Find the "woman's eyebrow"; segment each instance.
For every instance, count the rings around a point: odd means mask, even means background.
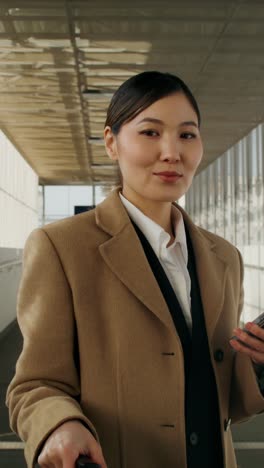
[[[136,124],[138,125],[144,122],[150,122],[154,123],[163,124],[164,126],[164,122],[162,120],[154,118],[147,117],[143,119]]]
[[[146,117],[137,123],[137,125],[138,125],[145,122],[157,123],[163,125],[164,125],[164,122],[161,120],[156,118]],[[196,126],[194,127],[198,128],[198,124],[194,121],[184,121],[179,124],[179,126]]]
[[[182,126],[188,125],[191,126],[196,126],[194,127],[198,128],[198,126],[196,122],[194,121],[185,121],[180,124]]]

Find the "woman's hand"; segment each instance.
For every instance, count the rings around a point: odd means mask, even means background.
[[[78,420],[71,420],[64,423],[53,432],[46,441],[38,458],[38,464],[44,468],[74,468],[77,458],[81,455],[87,455],[94,462],[98,464],[103,468],[107,468],[102,452],[102,450],[99,444],[89,430]]]
[[[241,352],[250,357],[254,363],[260,365],[264,365],[264,329],[255,324],[249,322],[245,325],[245,329],[251,333],[251,335],[239,328],[234,329],[233,334],[240,340],[232,339],[230,340],[230,344],[236,351]]]

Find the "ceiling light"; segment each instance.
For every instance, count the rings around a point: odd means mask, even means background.
[[[11,8],[9,9],[8,10],[8,14],[11,15],[17,14],[20,10],[20,8]]]
[[[81,50],[85,52],[92,53],[105,53],[103,54],[110,53],[124,53],[129,51],[125,48],[105,48],[87,47],[81,47],[80,45]]]

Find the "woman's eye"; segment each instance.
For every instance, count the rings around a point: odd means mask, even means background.
[[[144,130],[140,132],[140,134],[144,134],[144,135],[152,137],[153,136],[157,136],[159,135],[157,131],[149,129],[150,130]]]
[[[181,134],[181,138],[186,139],[191,139],[196,138],[196,134],[194,133],[189,132],[185,132]]]

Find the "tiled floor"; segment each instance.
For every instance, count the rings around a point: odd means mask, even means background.
[[[19,330],[17,326],[12,326],[5,335],[0,338],[0,370],[1,368],[0,377],[0,442],[15,442],[19,441],[18,437],[12,433],[9,425],[8,414],[8,410],[5,405],[5,396],[7,387],[14,373],[16,361],[22,346],[22,339]],[[24,460],[23,450],[0,450],[0,468],[26,468],[26,464]]]

